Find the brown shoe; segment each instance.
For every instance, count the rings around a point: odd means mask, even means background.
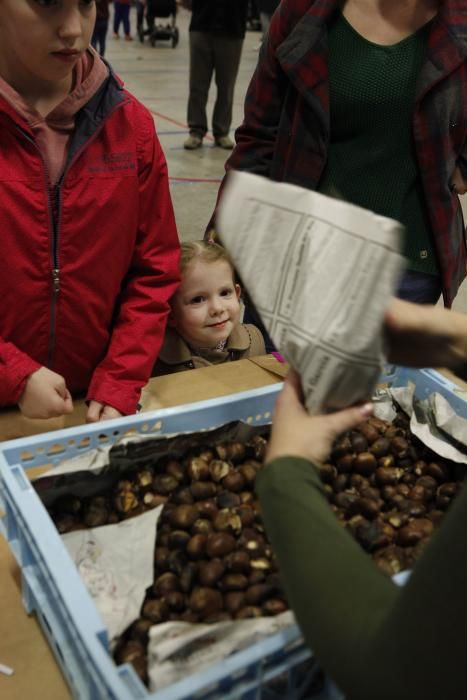
[[[127,34],[126,36],[125,34],[125,40],[128,41],[133,41],[133,37],[131,35]]]
[[[215,145],[223,149],[227,150],[231,150],[233,149],[235,144],[234,143],[230,138],[229,136],[220,136],[222,137],[217,137],[215,140]]]
[[[199,148],[203,145],[202,144],[203,139],[199,136],[195,134],[190,134],[189,136],[184,143],[184,149],[189,150],[194,150]]]

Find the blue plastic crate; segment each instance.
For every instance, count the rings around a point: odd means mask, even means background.
[[[27,611],[36,613],[67,680],[74,697],[83,700],[102,700],[107,697],[122,700],[186,700],[223,698],[236,698],[272,700],[287,697],[295,700],[309,696],[310,673],[303,675],[303,663],[311,656],[295,625],[265,639],[205,670],[156,693],[149,693],[129,665],[117,667],[109,653],[107,632],[50,518],[26,475],[27,469],[58,462],[99,446],[112,444],[120,437],[131,432],[141,434],[206,430],[234,420],[243,420],[255,426],[270,422],[274,402],[282,384],[274,385],[221,398],[124,418],[104,423],[78,427],[0,444],[0,506],[5,511],[0,526],[22,570],[24,604]],[[415,382],[417,395],[422,398],[435,391],[444,394],[458,414],[467,417],[467,403],[457,393],[457,386],[432,370],[418,371],[392,367],[381,380],[393,386],[405,386],[410,381]],[[276,677],[286,678],[278,695],[268,683]]]

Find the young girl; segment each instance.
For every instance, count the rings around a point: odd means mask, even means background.
[[[219,244],[196,241],[181,244],[181,284],[171,303],[172,308],[164,342],[153,374],[165,374],[265,354],[264,340],[259,330],[253,325],[240,324],[240,286],[235,283],[233,266],[225,250]]]
[[[177,287],[179,248],[168,184],[166,164],[150,113],[135,99],[89,45],[95,21],[95,0],[0,0],[0,215],[2,243],[0,270],[0,405],[18,403],[25,416],[45,418],[71,412],[73,394],[86,392],[89,422],[132,413],[136,408],[142,386],[146,383],[162,341],[171,297]]]

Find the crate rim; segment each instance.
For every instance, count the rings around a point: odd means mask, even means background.
[[[25,450],[29,447],[39,448],[43,445],[62,440],[83,437],[83,432],[87,435],[108,433],[120,428],[125,428],[125,433],[138,425],[171,417],[181,412],[210,409],[247,399],[277,394],[283,386],[283,381],[261,387],[214,398],[182,404],[170,407],[151,410],[102,422],[83,424],[57,430],[53,430],[33,435],[0,442],[0,451],[9,465],[7,454],[18,449]],[[159,434],[147,432],[148,437]]]

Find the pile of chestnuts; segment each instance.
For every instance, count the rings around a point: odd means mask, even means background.
[[[331,507],[344,527],[349,530],[360,544],[373,558],[378,566],[389,575],[412,568],[459,489],[465,473],[465,467],[439,457],[410,433],[408,418],[400,412],[392,423],[373,417],[338,439],[334,445],[329,462],[321,466],[320,473]]]
[[[147,591],[141,610],[141,616],[124,633],[116,645],[115,656],[117,663],[131,662],[143,682],[147,680],[146,652],[149,629],[152,625],[168,621],[179,621],[208,623],[278,615],[289,608],[278,576],[276,560],[264,532],[259,505],[254,489],[257,472],[262,466],[267,439],[257,434],[244,443],[236,441],[224,441],[192,448],[181,458],[166,457],[137,468],[118,481],[110,492],[83,499],[72,496],[61,497],[55,503],[51,514],[59,531],[64,532],[83,527],[95,527],[135,516],[151,508],[164,504],[158,523],[154,562],[154,582]]]
[[[132,623],[118,641],[114,653],[117,663],[131,663],[143,681],[147,683],[147,645],[150,626],[167,621],[180,621],[210,623],[279,614],[288,608],[280,581],[275,558],[264,532],[259,504],[254,489],[256,475],[263,462],[267,439],[258,434],[245,442],[234,441],[200,442],[180,458],[167,456],[131,470],[107,492],[83,499],[68,494],[54,502],[51,514],[60,533],[113,523],[135,516],[159,505],[164,505],[158,524],[154,561],[154,581],[146,593],[139,618]],[[332,509],[341,523],[370,555],[384,572],[391,576],[412,567],[461,486],[465,468],[441,458],[410,434],[408,418],[399,413],[393,423],[373,417],[339,438],[334,444],[329,461],[320,467],[321,480]]]

